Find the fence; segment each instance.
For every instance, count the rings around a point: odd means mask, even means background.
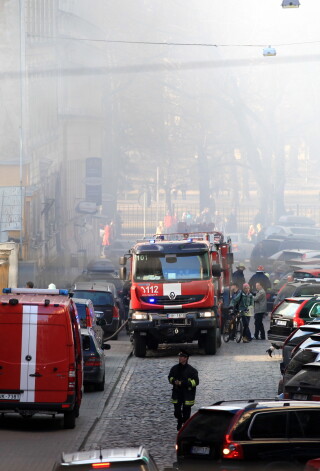
[[[149,206],[144,208],[135,200],[118,201],[118,212],[122,221],[122,227],[121,232],[123,237],[128,238],[141,238],[143,235],[150,236],[154,234],[160,220],[163,221],[166,213],[165,201],[160,201],[158,205],[154,202]],[[241,204],[235,209],[237,225],[236,230],[230,230],[227,232],[240,232],[247,233],[249,226],[253,222],[257,213],[257,207],[252,204]],[[196,195],[188,196],[186,200],[182,200],[174,201],[174,211],[177,217],[177,221],[181,221],[182,214],[187,211],[195,218],[199,213],[199,203]],[[291,214],[310,217],[315,220],[316,224],[320,226],[320,205],[298,204],[286,204],[287,211]],[[222,223],[220,228],[225,232],[226,222],[232,210],[230,202],[221,200],[219,207],[218,205],[219,218]]]

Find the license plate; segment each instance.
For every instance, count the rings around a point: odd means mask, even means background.
[[[0,400],[20,400],[20,394],[5,393],[1,393],[0,396]]]
[[[174,313],[170,314],[167,314],[167,318],[170,319],[181,318],[185,318],[185,314],[183,313]]]
[[[293,394],[293,399],[296,400],[308,400],[308,395],[300,394]]]
[[[277,325],[286,326],[287,322],[283,320],[277,320],[276,323]]]
[[[208,447],[202,447],[194,446],[191,448],[191,452],[192,454],[209,455],[210,451],[210,448]]]

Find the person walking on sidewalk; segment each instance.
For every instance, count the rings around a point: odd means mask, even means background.
[[[263,318],[267,311],[267,306],[266,293],[263,288],[261,283],[257,282],[256,285],[256,294],[253,298],[254,302],[254,310],[255,328],[254,339],[257,340],[262,339],[260,340],[265,340],[265,332],[263,322]]]
[[[194,405],[196,393],[196,388],[199,383],[198,372],[195,368],[188,364],[189,354],[186,350],[180,350],[178,355],[179,359],[179,363],[173,366],[170,371],[168,377],[169,383],[173,386],[172,393],[172,397],[171,401],[174,406],[174,415],[177,420],[177,429],[178,431],[189,418],[191,414],[191,407]]]
[[[240,305],[240,310],[242,314],[243,332],[243,342],[246,343],[252,340],[251,332],[249,327],[250,319],[254,312],[254,304],[253,295],[250,290],[250,286],[248,283],[244,283],[242,291],[242,295]]]

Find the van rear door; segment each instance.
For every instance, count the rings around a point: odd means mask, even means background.
[[[67,329],[71,323],[65,323],[66,317],[64,309],[60,307],[50,314],[38,314],[37,335],[36,361],[33,365],[33,375],[35,375],[35,396],[36,402],[58,403],[67,401],[69,364],[71,361],[70,351],[72,351],[72,345],[70,341],[68,343],[68,334]]]
[[[0,305],[0,407],[2,402],[20,401],[21,393],[20,382],[21,360],[22,317],[22,311],[21,306],[14,306]]]

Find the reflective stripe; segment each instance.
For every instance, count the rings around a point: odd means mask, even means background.
[[[172,384],[174,380],[174,377],[170,377],[169,382]]]
[[[196,381],[190,378],[188,378],[188,380],[190,383],[192,387],[196,387]]]
[[[186,405],[190,405],[190,406],[194,405],[195,401],[194,400],[192,401],[185,401],[184,404]]]
[[[171,399],[171,403],[175,404],[179,402],[178,401],[177,399]]]

